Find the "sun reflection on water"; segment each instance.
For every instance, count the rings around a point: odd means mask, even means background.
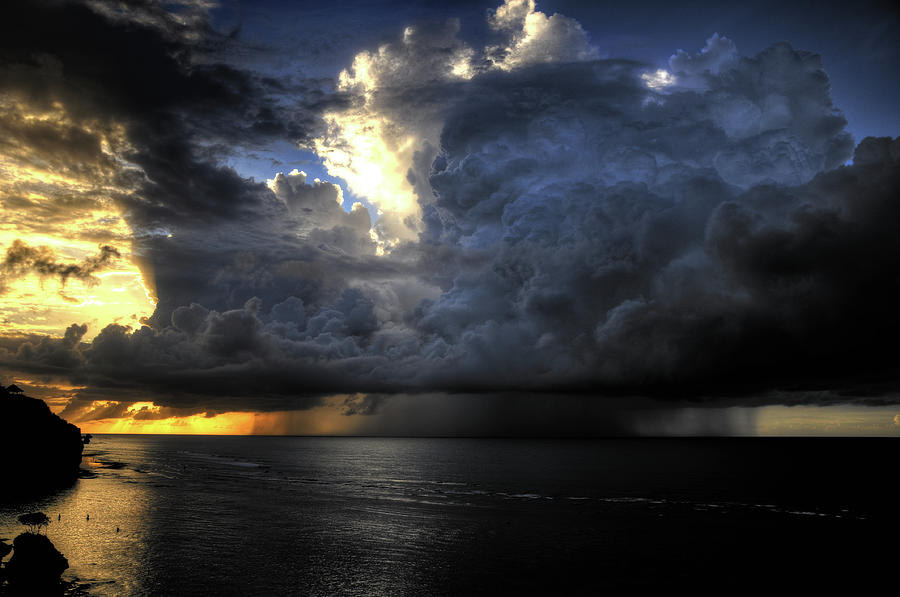
[[[75,486],[43,499],[20,506],[12,505],[0,505],[0,536],[10,541],[26,529],[17,522],[17,517],[26,511],[42,511],[52,520],[45,534],[68,560],[70,566],[62,578],[67,581],[77,580],[78,585],[86,587],[92,596],[137,594],[142,592],[146,574],[140,563],[146,559],[147,516],[152,504],[151,496],[145,484],[129,478],[140,474],[126,469],[116,470],[114,476],[103,470],[110,465],[95,460],[98,478],[79,480]]]

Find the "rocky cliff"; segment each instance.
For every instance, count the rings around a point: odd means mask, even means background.
[[[1,472],[4,487],[0,500],[35,494],[47,490],[66,486],[74,482],[78,476],[83,450],[82,436],[79,428],[54,415],[43,401],[22,395],[14,385],[15,391],[0,387],[0,437],[6,457]]]

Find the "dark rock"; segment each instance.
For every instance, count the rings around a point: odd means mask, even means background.
[[[13,542],[14,554],[4,568],[9,595],[50,595],[62,593],[61,575],[69,567],[67,559],[58,551],[50,540],[44,535],[26,532],[15,538]]]
[[[11,393],[5,388],[0,387],[0,440],[7,455],[3,471],[4,489],[0,494],[0,502],[33,495],[71,485],[78,477],[83,448],[81,429],[54,415],[43,401],[27,397],[18,393]]]

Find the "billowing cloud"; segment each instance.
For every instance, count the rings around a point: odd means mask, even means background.
[[[0,365],[23,375],[78,385],[69,411],[89,418],[115,411],[151,419],[165,413],[314,408],[338,394],[337,413],[375,418],[416,409],[391,405],[390,396],[440,393],[653,396],[659,398],[750,396],[760,401],[896,399],[898,376],[889,345],[900,331],[895,309],[899,247],[896,234],[899,140],[869,138],[855,146],[832,99],[820,57],[782,43],[745,58],[730,39],[714,34],[697,54],[678,51],[665,66],[602,57],[576,20],[540,12],[531,0],[509,0],[488,15],[491,38],[480,48],[461,39],[459,21],[410,25],[376,49],[360,52],[331,92],[255,75],[216,59],[215,37],[200,14],[179,22],[163,10],[98,12],[78,4],[40,5],[35,11],[61,11],[148,65],[145,78],[129,72],[98,73],[86,62],[64,58],[73,36],[64,34],[44,51],[56,61],[34,61],[20,37],[9,95],[36,98],[82,141],[59,146],[18,116],[3,125],[18,132],[9,163],[64,153],[85,168],[48,187],[85,201],[102,193],[127,222],[134,252],[159,302],[143,326],[124,321],[104,326],[90,342],[80,321],[60,338],[15,337],[0,344]],[[291,140],[318,152],[326,169],[361,200],[345,211],[342,186],[295,169],[261,183],[223,165],[227,155],[275,140]],[[8,189],[6,199],[24,205],[28,195]],[[130,408],[150,398],[163,411]],[[108,48],[92,40],[98,61]]]
[[[557,14],[550,16],[535,10],[534,0],[508,0],[488,17],[489,25],[503,39],[502,43],[476,49],[459,39],[460,23],[456,18],[440,23],[409,25],[400,39],[380,46],[376,51],[358,53],[349,69],[340,72],[337,89],[348,98],[349,105],[325,112],[326,134],[315,139],[314,146],[331,174],[346,180],[350,189],[376,206],[380,217],[374,226],[381,253],[403,242],[414,241],[422,230],[421,205],[432,202],[433,191],[428,182],[431,163],[438,154],[442,126],[454,97],[463,97],[467,93],[463,84],[479,74],[491,71],[509,71],[537,64],[589,61],[599,54],[589,43],[585,33],[576,21]]]
[[[307,176],[305,172],[295,170],[287,174],[279,173],[267,183],[276,196],[284,202],[290,214],[295,218],[297,234],[322,248],[332,248],[351,255],[372,255],[375,251],[375,244],[370,233],[372,225],[371,218],[368,211],[362,203],[355,202],[348,213],[343,208],[343,192],[339,185],[314,179],[311,184],[307,184]]]
[[[587,61],[599,57],[599,51],[589,43],[588,36],[577,21],[560,14],[547,15],[537,10],[535,0],[505,0],[504,4],[489,14],[488,21],[492,29],[506,37],[504,43],[487,47],[485,53],[489,61],[498,68],[508,71],[540,63],[557,63]]]
[[[735,44],[732,40],[714,33],[707,41],[705,46],[696,55],[679,49],[669,60],[670,71],[681,76],[701,76],[707,73],[717,75],[721,69],[730,67],[739,58]]]
[[[414,240],[419,229],[420,211],[417,199],[422,182],[427,181],[427,169],[436,152],[441,120],[440,112],[446,104],[441,88],[471,77],[473,73],[473,50],[457,38],[459,21],[451,20],[443,24],[408,26],[401,39],[381,46],[376,52],[360,52],[351,67],[340,74],[337,89],[350,97],[350,105],[324,114],[328,133],[315,140],[315,151],[322,156],[330,173],[345,180],[351,190],[375,206],[381,216],[376,228],[382,251],[402,241]]]
[[[462,362],[485,361],[484,351],[503,356],[505,364],[491,379],[532,380],[584,388],[661,386],[662,392],[676,391],[678,384],[715,385],[720,374],[760,379],[775,369],[766,342],[786,346],[776,335],[751,341],[767,327],[785,329],[784,297],[771,297],[771,312],[761,315],[762,297],[748,296],[750,282],[721,251],[718,218],[738,206],[767,205],[762,211],[789,235],[799,231],[793,221],[803,214],[842,209],[823,193],[843,193],[841,203],[895,181],[875,181],[871,190],[844,189],[810,178],[849,159],[851,144],[828,97],[827,80],[816,57],[779,45],[752,59],[736,60],[717,75],[704,68],[706,90],[674,86],[658,92],[644,84],[641,65],[612,61],[535,67],[508,74],[487,74],[472,82],[469,96],[456,104],[446,123],[431,182],[438,197],[426,214],[430,241],[470,256],[471,267],[447,273],[443,296],[420,310],[419,327],[450,341]],[[776,95],[787,120],[762,117]],[[861,236],[852,241],[863,251],[874,247]],[[754,366],[739,353],[752,345]],[[802,281],[814,273],[810,268],[792,273]],[[805,195],[801,203],[774,196]],[[735,230],[727,230],[720,238],[736,241]],[[801,350],[808,338],[799,337],[793,350]],[[815,249],[804,245],[813,267]],[[843,353],[842,341],[835,337],[834,350]]]

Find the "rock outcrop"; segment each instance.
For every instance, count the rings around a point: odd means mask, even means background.
[[[27,532],[16,537],[13,542],[13,556],[2,569],[7,583],[6,592],[11,595],[54,595],[62,593],[61,575],[69,566],[68,561],[45,535]]]

